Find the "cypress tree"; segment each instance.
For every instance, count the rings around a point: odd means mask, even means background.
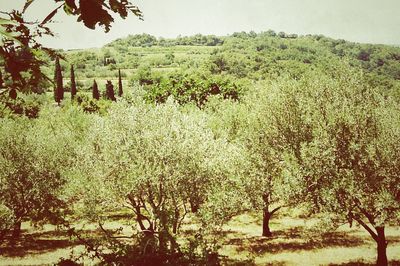
[[[98,86],[95,80],[94,80],[92,88],[92,93],[93,99],[99,100],[100,96],[99,89],[98,91]]]
[[[122,97],[123,93],[123,90],[122,81],[120,68],[118,73],[119,77],[118,90],[118,96],[121,97]]]
[[[71,100],[73,100],[77,93],[76,83],[75,79],[74,68],[72,64],[71,67],[71,73],[70,77],[71,81]]]
[[[114,87],[112,83],[108,79],[106,86],[106,98],[113,101],[116,101],[114,90]]]
[[[55,101],[59,104],[63,99],[64,98],[64,94],[63,81],[61,68],[59,60],[59,57],[56,57],[55,68],[55,82],[54,97]]]

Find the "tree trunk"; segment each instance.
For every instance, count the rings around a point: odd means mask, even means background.
[[[384,228],[383,226],[381,227],[376,227],[377,235],[377,253],[378,253],[377,257],[377,261],[376,265],[379,266],[387,266],[388,264],[388,262],[386,252],[387,244],[385,236]]]
[[[179,209],[176,207],[174,211],[174,218],[172,224],[173,222],[173,234],[177,234],[178,229],[179,217]]]
[[[269,237],[273,236],[272,235],[271,230],[270,232],[269,222],[272,214],[269,212],[268,207],[265,207],[263,211],[263,225],[262,236]]]
[[[198,201],[197,203],[195,199],[190,199],[189,202],[192,214],[193,213],[197,213],[199,209],[199,206],[200,208]]]
[[[12,236],[12,241],[19,239],[21,232],[21,221],[19,218],[14,224]]]

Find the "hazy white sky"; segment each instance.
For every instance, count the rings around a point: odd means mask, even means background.
[[[306,34],[323,34],[327,36],[359,42],[394,44],[400,44],[400,0],[138,0],[133,2],[138,5],[144,14],[144,21],[140,21],[133,15],[124,20],[117,17],[110,32],[106,34],[101,28],[90,30],[81,23],[76,23],[76,17],[68,16],[61,10],[54,18],[57,22],[50,27],[59,35],[55,38],[47,38],[42,42],[51,47],[68,49],[76,48],[99,47],[117,38],[138,33],[147,33],[160,37],[175,37],[179,35],[192,35],[198,33],[206,34],[225,35],[238,31],[248,31],[253,30],[258,32],[270,29],[289,33]],[[54,0],[35,0],[27,12],[30,17],[41,20],[54,9]],[[26,0],[0,0],[0,10],[20,9]]]

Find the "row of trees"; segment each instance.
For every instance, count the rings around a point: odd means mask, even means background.
[[[55,101],[59,104],[64,98],[64,92],[63,79],[62,72],[60,64],[59,57],[57,57],[55,63],[55,80],[54,97]],[[75,99],[77,92],[77,88],[75,79],[74,68],[71,64],[70,73],[70,82],[71,86],[70,90],[71,96],[71,100]],[[115,96],[114,87],[111,81],[107,81],[106,87],[105,98],[106,99],[114,101],[116,100]],[[92,86],[92,93],[93,99],[98,100],[100,99],[100,93],[95,79]],[[122,71],[118,70],[118,96],[122,98],[123,92],[123,86],[122,81],[121,72]]]
[[[131,46],[132,47],[141,47],[164,46],[186,45],[201,46],[217,46],[221,45],[225,42],[222,37],[218,37],[214,35],[207,35],[197,34],[193,36],[179,36],[175,39],[157,38],[149,34],[142,34],[130,35],[125,38],[115,40],[106,46],[114,47],[117,49],[123,49],[123,47]]]
[[[20,221],[27,219],[36,222],[49,222],[67,225],[73,232],[73,222],[82,219],[97,223],[105,234],[101,242],[90,246],[95,255],[108,263],[116,262],[134,264],[189,258],[184,251],[185,244],[179,241],[182,224],[190,223],[208,236],[235,215],[248,211],[259,211],[263,218],[263,236],[270,236],[269,220],[282,206],[299,208],[310,214],[320,214],[335,226],[344,222],[360,224],[377,243],[377,265],[387,265],[385,227],[399,222],[400,202],[399,170],[400,110],[396,100],[363,83],[364,76],[341,63],[328,69],[309,72],[300,81],[285,77],[250,90],[240,102],[211,97],[202,110],[191,105],[183,107],[171,99],[159,105],[147,104],[143,99],[144,92],[135,87],[135,94],[113,104],[106,115],[86,114],[74,105],[53,109],[44,109],[38,119],[32,120],[21,118],[1,120],[1,130],[8,134],[0,134],[0,174],[1,231],[3,237],[11,230],[17,233]],[[121,241],[116,245],[119,233],[106,228],[107,215],[113,210],[128,210],[139,231],[139,238],[132,237],[131,245]],[[190,242],[191,236],[185,234],[185,239]]]

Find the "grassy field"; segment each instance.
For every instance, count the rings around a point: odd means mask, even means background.
[[[374,265],[376,251],[375,244],[366,231],[358,227],[351,228],[347,225],[343,225],[333,232],[321,234],[314,232],[315,220],[305,220],[300,218],[278,217],[270,223],[275,235],[271,238],[261,237],[261,219],[254,215],[245,214],[234,218],[225,227],[218,237],[221,245],[220,254],[226,256],[225,265],[248,265],[253,263],[257,265]],[[54,226],[45,226],[41,229],[35,229],[26,222],[23,226],[24,234],[20,242],[14,247],[1,247],[0,252],[0,265],[48,265],[57,262],[61,257],[68,258],[71,252],[76,255],[83,251],[84,247],[77,242],[69,239],[63,231],[58,231]],[[389,244],[387,252],[392,265],[400,265],[400,231],[398,227],[388,227],[386,231]],[[108,222],[107,228],[117,228],[124,225],[124,234],[128,235],[133,233],[133,229],[126,225],[126,220],[120,219]],[[85,225],[85,230],[92,234],[96,234],[95,227]],[[84,265],[94,265],[95,261],[85,258]]]

